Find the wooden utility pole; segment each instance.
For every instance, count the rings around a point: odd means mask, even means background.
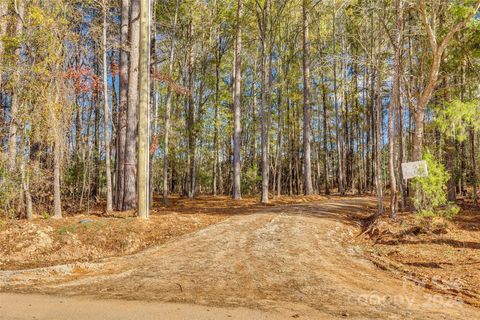
[[[149,85],[150,83],[149,78],[150,68],[149,64],[150,46],[150,0],[141,0],[140,5],[140,32],[139,55],[139,104],[138,145],[137,183],[138,197],[138,216],[144,219],[148,219],[149,215],[149,194],[148,190],[149,186],[149,107],[149,98],[150,94]]]

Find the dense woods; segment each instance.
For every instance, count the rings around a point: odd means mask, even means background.
[[[478,144],[480,137],[480,25],[477,19],[480,1],[410,0],[98,0],[0,0],[0,210],[4,216],[31,219],[33,214],[61,216],[64,211],[79,212],[101,203],[106,211],[135,209],[162,198],[167,206],[169,193],[194,198],[199,194],[230,195],[235,199],[254,194],[264,204],[277,195],[314,194],[377,194],[379,214],[384,212],[383,195],[390,197],[389,215],[394,219],[398,210],[413,206],[419,211],[445,205],[461,196],[478,201]],[[400,164],[426,158],[430,171],[429,180],[404,182]],[[446,199],[434,199],[442,189]]]

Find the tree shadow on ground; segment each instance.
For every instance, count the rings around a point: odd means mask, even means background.
[[[461,206],[462,212],[454,218],[453,221],[458,228],[462,230],[469,231],[480,231],[480,211],[478,207],[472,204],[465,204]]]
[[[374,199],[367,197],[333,197],[326,201],[321,201],[310,203],[289,205],[273,208],[265,212],[275,212],[287,214],[295,214],[323,219],[331,220],[355,227],[360,227],[362,224],[364,219],[372,213],[371,209],[374,205]]]
[[[446,245],[450,246],[454,248],[471,249],[475,249],[476,250],[480,249],[480,243],[476,242],[468,241],[459,241],[451,239],[437,239],[419,240],[397,239],[395,240],[381,240],[377,242],[378,244],[389,245],[397,245],[401,244],[414,245],[429,244]]]

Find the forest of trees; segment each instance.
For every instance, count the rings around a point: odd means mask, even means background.
[[[9,0],[0,0],[0,210],[7,216],[32,219],[33,214],[61,216],[63,211],[78,212],[103,203],[106,210],[135,210],[157,195],[167,206],[169,193],[192,198],[200,194],[243,196],[258,196],[262,204],[279,195],[344,194],[376,194],[379,198],[379,213],[383,212],[382,196],[390,197],[389,213],[393,219],[398,209],[411,205],[409,199],[418,187],[406,183],[401,174],[401,163],[428,158],[447,172],[445,188],[449,202],[463,196],[478,202],[478,142],[480,138],[480,21],[477,17],[480,1],[412,0]]]

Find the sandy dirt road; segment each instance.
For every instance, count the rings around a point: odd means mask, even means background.
[[[339,200],[267,209],[251,215],[238,215],[220,223],[134,255],[103,260],[97,263],[69,265],[30,270],[0,272],[0,291],[73,296],[86,296],[104,299],[128,300],[179,303],[233,308],[242,307],[244,311],[262,310],[264,317],[275,315],[275,319],[289,318],[316,319],[480,319],[480,310],[467,305],[454,297],[441,296],[377,268],[351,240],[358,231],[358,227],[350,224],[344,215],[365,209],[371,202],[361,198]],[[219,309],[212,319],[222,319],[224,309]],[[149,308],[162,308],[162,305],[149,305]],[[128,302],[142,306],[141,302]],[[157,319],[170,319],[158,315]],[[102,318],[88,317],[93,320]],[[197,307],[204,311],[206,307]]]
[[[65,320],[69,319],[82,320],[152,320],[160,319],[183,320],[225,320],[249,320],[254,319],[263,320],[292,319],[277,313],[267,312],[242,308],[227,308],[209,307],[185,304],[163,303],[110,300],[95,300],[91,298],[65,297],[34,295],[0,294],[0,320],[21,320],[25,319],[48,320]]]

